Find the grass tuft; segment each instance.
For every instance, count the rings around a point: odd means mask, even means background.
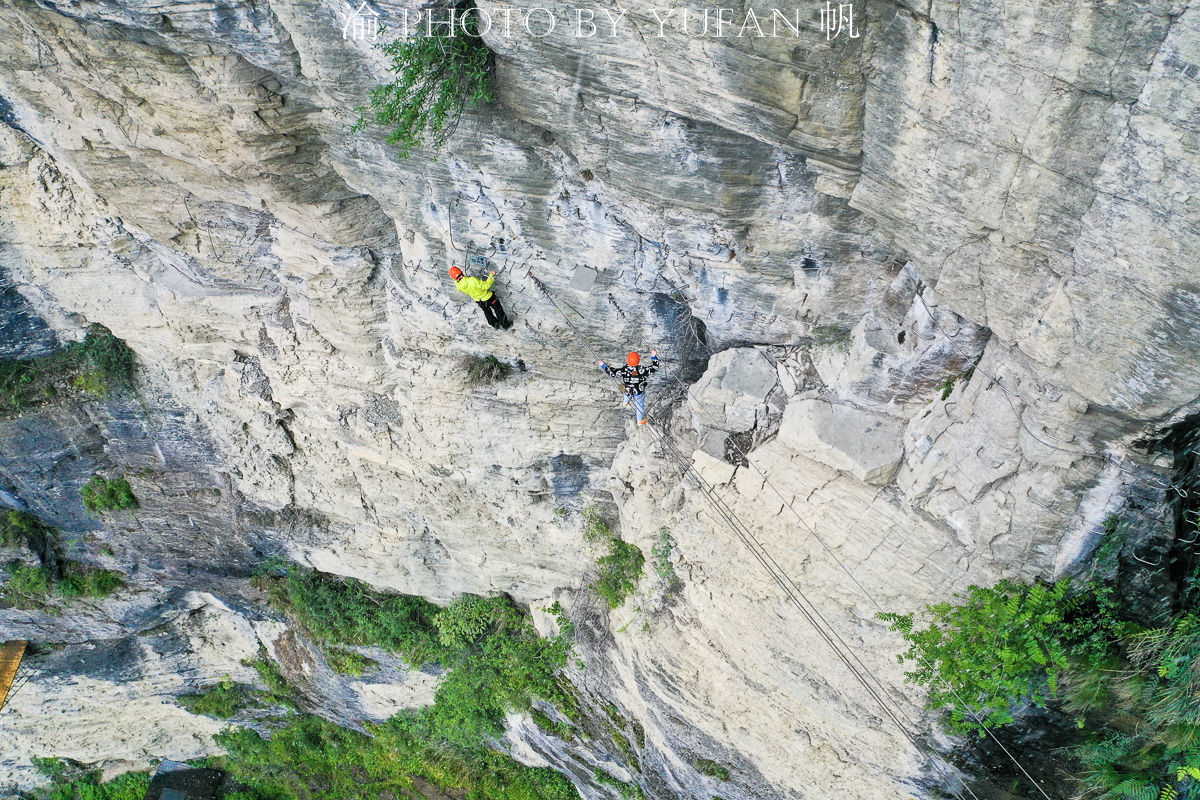
[[[81,494],[85,508],[92,513],[134,509],[140,506],[127,479],[123,476],[111,480],[95,474],[81,490]]]
[[[467,386],[475,387],[489,385],[503,380],[511,370],[511,366],[501,361],[492,355],[482,356],[468,355],[460,359],[459,366],[464,373],[464,379]]]

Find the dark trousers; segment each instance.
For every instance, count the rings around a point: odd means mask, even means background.
[[[477,301],[477,305],[483,310],[486,319],[489,325],[495,329],[508,329],[513,323],[507,316],[503,307],[497,297],[494,294],[491,299],[484,301]]]

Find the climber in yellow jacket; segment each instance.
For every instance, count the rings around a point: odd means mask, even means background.
[[[465,275],[459,267],[451,267],[449,273],[458,289],[472,298],[483,311],[487,322],[496,330],[511,328],[513,322],[506,314],[504,309],[499,300],[491,290],[495,279],[495,272],[490,272],[487,280]]]

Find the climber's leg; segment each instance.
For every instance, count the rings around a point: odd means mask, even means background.
[[[629,393],[625,393],[622,403],[623,407],[628,408],[631,400],[631,396]]]
[[[511,327],[514,322],[507,315],[497,296],[494,295],[490,301],[499,323],[502,328],[507,329]]]
[[[641,425],[646,423],[645,414],[645,397],[644,393],[633,395],[633,398],[638,424]]]
[[[477,305],[483,310],[485,318],[490,326],[496,329],[501,329],[501,322],[495,317],[495,312],[491,305],[491,301],[477,301]]]

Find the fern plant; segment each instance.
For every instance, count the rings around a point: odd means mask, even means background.
[[[375,124],[391,128],[387,141],[398,147],[400,158],[406,158],[417,148],[425,144],[437,148],[444,144],[467,107],[493,101],[494,56],[479,34],[479,16],[472,1],[452,4],[443,9],[444,20],[426,27],[426,35],[384,43],[378,47],[392,59],[388,70],[397,77],[393,82],[375,87],[369,94],[369,107],[360,109],[360,116],[351,131],[359,131],[368,124],[367,113]]]
[[[1012,722],[1011,704],[1026,698],[1035,704],[1044,706],[1048,698],[1057,695],[1060,676],[1068,661],[1064,615],[1069,584],[1066,580],[1050,585],[1040,583],[1027,586],[1005,581],[989,588],[971,587],[964,605],[942,603],[927,607],[930,625],[917,630],[913,614],[880,613],[879,618],[887,622],[909,643],[909,648],[899,659],[917,663],[906,675],[906,681],[930,685],[930,706],[950,708],[949,727],[958,732],[976,731],[983,736],[983,726],[994,727]]]

